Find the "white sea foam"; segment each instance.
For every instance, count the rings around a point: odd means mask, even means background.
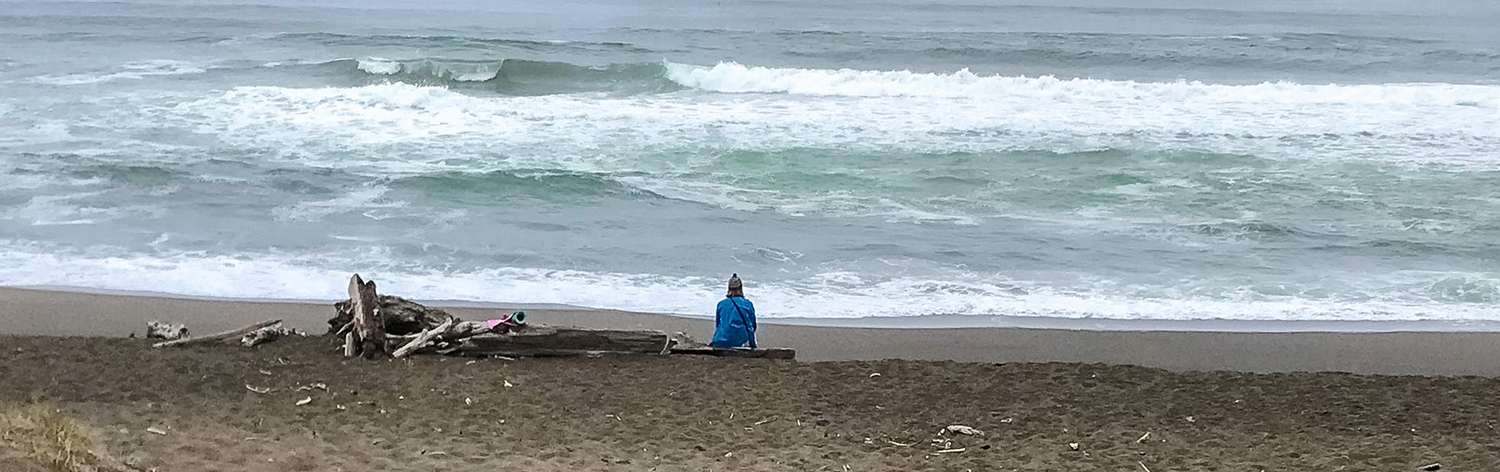
[[[521,268],[502,268],[456,273],[417,268],[380,265],[380,251],[363,251],[358,257],[298,256],[271,253],[210,256],[190,253],[139,255],[112,248],[94,248],[81,252],[0,240],[0,285],[39,286],[73,286],[112,290],[150,291],[199,296],[282,299],[335,299],[343,297],[348,268],[358,264],[362,273],[380,282],[386,291],[436,299],[524,303],[547,303],[654,312],[706,315],[721,295],[719,279],[640,274]],[[794,317],[845,318],[947,314],[1167,320],[1221,319],[1242,320],[1440,320],[1459,321],[1500,319],[1500,308],[1491,303],[1424,301],[1405,299],[1310,299],[1291,297],[1136,297],[1104,291],[1070,291],[1010,280],[999,286],[992,276],[958,274],[940,281],[917,277],[871,278],[855,273],[834,271],[791,280],[763,283],[753,278],[748,290],[762,318]],[[1477,274],[1447,277],[1430,273],[1428,282],[1455,285],[1451,292],[1488,290],[1491,298],[1500,281]]]
[[[1001,76],[997,75],[980,76],[965,69],[947,74],[889,71],[802,69],[751,67],[735,63],[721,63],[712,67],[667,63],[667,77],[681,85],[708,91],[731,93],[781,93],[828,96],[873,97],[892,96],[1047,100],[1056,101],[1168,103],[1186,101],[1207,104],[1236,104],[1241,103],[1298,105],[1463,106],[1500,107],[1500,86],[1435,84],[1311,85],[1283,82],[1248,85],[1224,85],[1182,81],[1166,83],[1152,83],[1075,78]]]
[[[402,69],[401,63],[397,61],[387,59],[372,57],[358,59],[358,69],[372,74],[389,75],[400,73]]]
[[[152,60],[126,63],[121,66],[120,71],[102,74],[84,74],[54,75],[36,77],[31,79],[32,83],[64,86],[97,84],[121,80],[136,80],[151,76],[161,76],[195,74],[203,73],[208,70],[204,66],[183,61],[167,60]]]
[[[501,145],[569,142],[581,147],[658,147],[712,134],[738,149],[773,149],[802,146],[914,149],[931,152],[1019,149],[1083,150],[1113,146],[1243,152],[1283,149],[1302,155],[1319,148],[1381,153],[1393,146],[1425,152],[1384,152],[1415,157],[1488,149],[1500,143],[1500,114],[1493,108],[1441,104],[1445,100],[1416,101],[1417,93],[1389,91],[1389,102],[1351,93],[1358,100],[1320,102],[1296,89],[1286,96],[1271,92],[1262,101],[1241,96],[1240,91],[1124,96],[1117,91],[1080,101],[1044,93],[1007,98],[876,97],[852,101],[835,99],[791,100],[768,96],[731,100],[702,100],[676,94],[623,98],[594,95],[560,95],[536,97],[476,97],[441,88],[394,83],[351,88],[300,89],[276,87],[242,87],[179,107],[180,111],[203,113],[209,120],[205,130],[223,133],[233,140],[241,134],[303,142],[319,141],[331,136],[366,144],[429,141],[442,136],[444,143]],[[1489,87],[1468,96],[1470,100],[1500,103],[1500,87]]]
[[[53,195],[40,195],[32,197],[24,204],[7,210],[0,210],[0,219],[15,221],[34,226],[57,226],[97,224],[129,216],[149,216],[161,214],[162,209],[148,205],[98,206],[78,201],[101,195],[101,191],[84,193]]]
[[[360,211],[373,219],[382,219],[370,215],[372,211],[379,209],[403,208],[407,206],[406,201],[390,200],[383,197],[387,189],[383,187],[372,187],[354,191],[345,195],[326,200],[301,202],[290,206],[279,207],[272,210],[273,217],[280,221],[319,221],[332,214]]]
[[[620,181],[660,195],[740,210],[774,209],[791,214],[839,214],[883,217],[895,221],[973,222],[966,215],[883,200],[871,195],[807,195],[733,185],[723,180],[679,177],[705,164],[691,159],[642,161],[637,158],[690,145],[772,152],[799,147],[878,152],[946,153],[1020,150],[1070,152],[1112,148],[1165,151],[1201,151],[1279,159],[1345,159],[1411,165],[1435,164],[1481,170],[1500,168],[1491,156],[1500,151],[1500,113],[1489,106],[1444,105],[1441,92],[1422,99],[1421,86],[1330,86],[1336,93],[1319,100],[1303,86],[1283,85],[1236,87],[1063,80],[1060,87],[1077,93],[1015,93],[1008,97],[881,96],[861,98],[764,94],[708,99],[692,92],[625,97],[585,94],[520,97],[475,96],[444,88],[393,83],[347,88],[239,87],[197,100],[144,103],[145,122],[155,126],[176,123],[240,148],[258,148],[309,164],[399,175],[430,172],[535,169],[627,174]],[[1488,103],[1498,87],[1479,87],[1467,99]]]

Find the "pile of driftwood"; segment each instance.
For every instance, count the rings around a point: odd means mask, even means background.
[[[351,278],[349,286],[350,299],[335,304],[336,316],[328,321],[330,334],[344,337],[345,355],[371,358],[387,354],[398,358],[421,352],[477,357],[559,357],[637,354],[665,355],[670,354],[701,354],[731,357],[794,358],[795,351],[788,349],[717,349],[702,345],[681,333],[674,335],[655,330],[619,330],[529,325],[521,311],[496,319],[477,321],[463,321],[443,310],[424,306],[400,297],[378,294],[376,284],[355,274]]]
[[[684,333],[671,334],[655,330],[619,330],[529,325],[524,312],[515,312],[496,319],[477,321],[465,321],[441,309],[428,307],[400,297],[379,294],[375,283],[354,274],[349,283],[349,299],[334,304],[335,316],[328,320],[328,334],[335,339],[342,339],[344,356],[372,358],[387,356],[399,358],[421,353],[478,357],[574,357],[616,355],[653,355],[690,354],[736,357],[793,359],[796,352],[790,349],[718,349],[698,343]],[[242,329],[193,338],[171,340],[155,344],[161,347],[240,339],[241,345],[252,346],[295,332],[280,327],[281,320],[269,320]],[[169,337],[186,335],[186,327],[162,325],[151,329],[167,333]]]

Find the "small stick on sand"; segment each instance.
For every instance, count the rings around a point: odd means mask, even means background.
[[[1145,472],[1151,472],[1151,471],[1143,462],[1139,461],[1138,460],[1138,464],[1144,471]]]
[[[1149,437],[1151,433],[1147,432],[1141,436],[1136,442],[1138,443],[1142,443]]]
[[[279,324],[283,321],[279,319],[273,319],[235,330],[197,337],[162,342],[154,344],[153,347],[156,348],[204,343],[224,340],[241,337],[250,332],[275,325]]]

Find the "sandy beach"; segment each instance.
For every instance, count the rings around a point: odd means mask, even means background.
[[[0,402],[11,405],[45,403],[86,424],[100,447],[139,470],[834,470],[1410,470],[1437,462],[1446,470],[1497,470],[1500,450],[1493,439],[1500,414],[1492,356],[1497,336],[1489,333],[1214,333],[977,329],[950,330],[817,328],[765,324],[762,344],[799,348],[800,361],[655,358],[477,360],[425,356],[403,361],[350,361],[338,356],[334,342],[321,338],[283,340],[254,349],[215,346],[151,350],[148,340],[123,338],[154,318],[186,322],[202,333],[275,316],[315,333],[332,310],[327,305],[184,300],[0,289],[4,337],[0,337]],[[702,320],[615,312],[532,310],[535,322],[707,332]],[[937,433],[955,423],[978,428],[983,437]],[[460,317],[481,318],[484,309],[456,309]],[[32,470],[12,457],[4,470]]]

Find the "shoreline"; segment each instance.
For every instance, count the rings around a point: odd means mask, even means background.
[[[1039,316],[984,315],[937,315],[846,318],[793,317],[759,318],[759,323],[791,326],[870,329],[966,329],[999,328],[1086,331],[1134,331],[1252,333],[1389,333],[1413,332],[1500,333],[1500,320],[1245,320],[1211,319],[1170,320],[1150,319],[1075,318]],[[184,295],[165,292],[103,289],[67,286],[0,286],[0,290],[15,290],[211,302],[310,305],[330,305],[338,300],[249,298]],[[709,319],[709,315],[645,312],[550,303],[500,302],[403,297],[429,306],[449,309],[576,311],[627,313],[699,320]]]
[[[1327,371],[1379,374],[1453,375],[1500,376],[1500,365],[1492,361],[1500,349],[1500,332],[1330,332],[1112,331],[1018,327],[951,328],[881,328],[780,324],[767,319],[759,333],[760,345],[795,348],[802,361],[882,360],[889,359],[999,363],[1030,362],[1096,363],[1153,367],[1179,371],[1222,371],[1263,372]],[[286,325],[317,335],[326,331],[332,303],[260,302],[169,298],[0,288],[0,334],[25,336],[120,337],[142,332],[148,320],[186,323],[196,334],[229,329],[272,318],[282,318]],[[651,329],[686,332],[702,339],[710,336],[714,327],[710,319],[604,310],[527,308],[536,323],[622,329]],[[482,319],[494,316],[498,307],[443,307],[463,319]]]

